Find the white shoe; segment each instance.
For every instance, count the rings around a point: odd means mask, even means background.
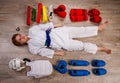
[[[49,13],[48,14],[49,21],[52,21],[53,19],[53,5],[50,5],[48,9]]]

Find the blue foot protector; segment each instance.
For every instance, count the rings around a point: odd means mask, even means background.
[[[107,70],[103,68],[95,68],[93,69],[92,70],[93,74],[97,75],[98,76],[105,75],[107,72]]]
[[[67,72],[67,68],[61,68],[63,67],[59,68],[56,66],[54,66],[54,69],[63,74],[65,74]]]
[[[106,65],[105,61],[101,60],[93,60],[91,64],[93,65],[91,66],[98,67],[102,67]]]
[[[73,69],[69,70],[69,74],[72,76],[87,76],[91,73],[87,70],[71,70]]]
[[[56,66],[61,67],[66,67],[67,66],[67,62],[64,60],[59,60],[58,65]]]
[[[89,62],[85,60],[71,60],[69,63],[69,65],[78,66],[88,66],[89,64]]]
[[[66,69],[67,65],[67,62],[63,60],[61,60],[59,61],[57,66],[54,66],[54,69],[63,74],[65,74],[67,71],[67,67]]]

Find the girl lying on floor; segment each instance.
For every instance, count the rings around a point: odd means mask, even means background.
[[[98,31],[102,31],[106,26],[108,23],[108,21],[107,21],[102,24],[98,26],[79,27],[71,27],[67,26],[53,25],[53,23],[39,24],[34,26],[29,29],[28,36],[23,34],[14,34],[12,38],[12,41],[14,45],[18,46],[22,46],[27,44],[30,52],[33,54],[35,54],[48,57],[49,58],[53,58],[54,55],[65,55],[65,50],[68,51],[79,51],[83,50],[89,53],[95,54],[99,51],[104,52],[108,54],[109,54],[111,53],[111,49],[104,47],[100,47],[95,44],[88,42],[84,42],[72,39],[74,38],[78,38],[89,37],[96,36],[98,33]]]

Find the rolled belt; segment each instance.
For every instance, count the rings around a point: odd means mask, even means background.
[[[52,28],[46,30],[46,37],[45,46],[49,47],[51,43],[51,39],[49,33],[50,35],[51,29]]]

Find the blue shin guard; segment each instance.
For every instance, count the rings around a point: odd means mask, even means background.
[[[67,65],[67,62],[63,60],[61,60],[59,61],[57,66],[54,66],[54,69],[63,74],[65,74],[67,71],[67,67],[66,69]]]
[[[76,66],[88,66],[89,64],[89,62],[85,60],[71,60],[69,63],[69,65]]]
[[[69,74],[72,76],[87,76],[91,73],[87,70],[69,70]]]
[[[92,70],[93,74],[97,75],[98,76],[105,75],[107,72],[107,70],[103,68],[95,68],[93,69]]]
[[[102,67],[106,65],[105,61],[101,60],[94,60],[91,62],[92,66],[97,67]]]

